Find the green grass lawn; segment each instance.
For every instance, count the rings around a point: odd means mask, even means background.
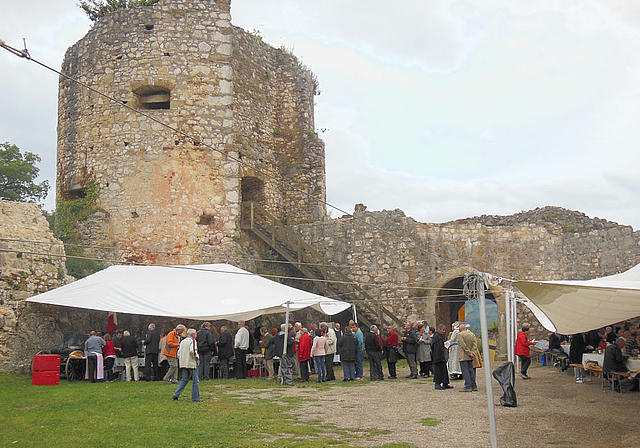
[[[321,423],[319,419],[309,422],[302,421],[297,415],[308,411],[311,399],[288,397],[283,395],[285,387],[263,379],[233,380],[215,380],[200,384],[201,403],[190,402],[191,385],[188,385],[179,402],[172,401],[171,396],[176,387],[159,382],[128,382],[96,383],[62,381],[59,386],[32,386],[30,376],[0,374],[0,402],[2,406],[0,417],[0,446],[33,447],[127,447],[287,447],[358,446],[382,431],[353,428],[347,429]],[[310,382],[295,387],[322,389],[334,387],[358,387],[364,383],[328,383],[319,384]],[[314,407],[312,412],[329,412],[330,406]],[[404,447],[409,445],[385,445],[385,447]],[[258,390],[269,389],[265,395]]]

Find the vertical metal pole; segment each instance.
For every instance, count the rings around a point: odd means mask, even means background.
[[[289,330],[288,332],[289,323],[290,305],[291,301],[286,302],[287,306],[285,318],[285,328],[283,352],[283,355],[286,355],[287,351],[288,344]]]
[[[509,299],[510,303],[510,311],[511,315],[509,332],[510,330],[510,346],[509,351],[510,349],[509,355],[512,362],[516,363],[516,358],[514,352],[515,352],[516,330],[517,327],[515,319],[515,307],[514,292],[510,291]]]
[[[516,371],[520,372],[520,359],[515,355],[516,351],[516,340],[518,337],[518,303],[516,299],[514,294],[511,298],[511,311],[512,315],[511,324],[511,342],[512,340],[511,348],[511,352],[516,365]]]
[[[484,373],[487,399],[488,415],[489,420],[491,444],[492,448],[498,448],[493,394],[493,390],[491,376],[491,368],[489,350],[489,342],[485,295],[484,290],[484,277],[482,273],[476,273],[476,288],[479,305],[481,328],[481,332],[483,347]]]
[[[356,308],[355,302],[353,305],[352,303],[353,317],[355,319],[353,319],[356,324],[358,323]]]
[[[506,323],[507,345],[506,349],[507,355],[507,360],[513,362],[512,356],[511,347],[511,333],[512,335],[511,326],[511,306],[510,308],[511,302],[510,291],[505,291],[505,311]]]

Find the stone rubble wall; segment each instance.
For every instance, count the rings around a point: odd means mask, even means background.
[[[403,320],[425,319],[429,322],[435,322],[437,293],[446,283],[472,268],[506,278],[551,280],[568,279],[584,280],[618,273],[640,263],[640,232],[634,232],[631,227],[596,219],[592,220],[581,213],[554,207],[538,209],[525,216],[499,217],[478,217],[443,223],[420,223],[405,215],[401,210],[367,212],[363,206],[356,208],[353,216],[300,225],[295,228],[312,247],[336,265],[342,266],[349,278],[358,283],[375,298],[383,301]],[[536,335],[547,334],[527,310],[523,310],[520,321],[530,321]],[[530,217],[546,214],[547,218],[541,222]],[[586,223],[579,226],[575,225],[576,220]]]
[[[24,299],[62,285],[74,279],[66,275],[64,250],[61,242],[54,237],[45,218],[36,204],[20,203],[0,200],[0,279],[0,371],[26,371],[30,366],[31,357],[40,350],[39,341],[54,333],[53,314],[48,311],[33,314],[33,308],[24,303]]]

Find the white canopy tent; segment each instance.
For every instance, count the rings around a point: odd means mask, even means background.
[[[563,334],[573,334],[599,328],[631,318],[640,316],[640,264],[620,274],[584,281],[517,281],[513,284],[529,299],[530,303],[525,302],[546,329]]]
[[[328,315],[334,315],[349,308],[350,304],[304,291],[278,283],[228,264],[209,264],[204,265],[148,266],[132,266],[116,265],[56,289],[31,297],[26,301],[41,303],[121,313],[206,320],[249,320],[261,315],[286,312],[288,304],[291,311],[311,307]]]

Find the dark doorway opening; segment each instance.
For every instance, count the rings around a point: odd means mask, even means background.
[[[241,198],[242,202],[256,202],[264,205],[265,198],[264,197],[264,182],[256,177],[243,177],[241,183]]]
[[[443,323],[447,328],[447,331],[451,331],[451,324],[456,321],[465,321],[471,324],[471,328],[479,327],[479,312],[476,300],[468,301],[463,292],[463,277],[456,277],[442,286],[438,292],[436,302],[436,320],[437,324]],[[497,325],[497,306],[494,295],[491,291],[485,291],[488,322],[490,328],[493,324]]]

